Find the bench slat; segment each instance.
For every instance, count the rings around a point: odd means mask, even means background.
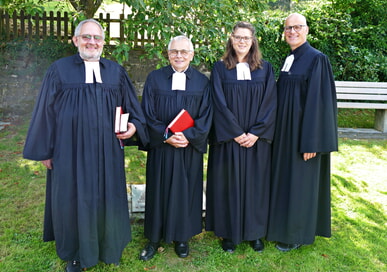
[[[387,88],[385,89],[377,89],[359,88],[336,88],[336,92],[339,93],[347,93],[364,94],[387,94]]]
[[[387,101],[387,95],[383,95],[357,94],[342,94],[338,93],[337,95],[337,99],[356,100],[364,100],[383,101]]]
[[[387,103],[365,103],[347,102],[338,102],[337,105],[338,108],[347,108],[366,109],[383,109],[387,110]]]
[[[368,82],[350,81],[335,81],[336,88],[337,87],[354,87],[361,88],[359,87],[370,88],[387,88],[387,82]]]

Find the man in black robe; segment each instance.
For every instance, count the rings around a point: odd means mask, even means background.
[[[337,129],[337,110],[335,85],[331,67],[327,56],[310,46],[307,40],[308,28],[305,17],[299,14],[291,14],[286,20],[284,29],[286,41],[292,50],[286,60],[277,83],[278,96],[277,119],[273,148],[271,198],[267,239],[278,242],[276,246],[281,252],[299,248],[302,244],[312,244],[316,236],[331,237],[330,184],[330,152],[338,150]]]
[[[178,256],[183,258],[188,256],[189,252],[188,242],[191,237],[202,232],[202,201],[203,179],[203,155],[206,151],[207,145],[207,137],[211,124],[212,113],[209,98],[209,81],[207,77],[189,65],[194,55],[192,42],[186,36],[177,36],[171,40],[168,46],[168,54],[170,65],[151,72],[148,76],[144,88],[142,106],[145,115],[150,136],[150,143],[148,147],[146,177],[146,198],[144,232],[145,236],[149,241],[141,252],[139,258],[145,261],[153,258],[162,239],[165,243],[175,242],[175,251]],[[194,120],[194,126],[182,131],[171,132],[167,129],[168,125],[182,109],[187,110]]]
[[[65,271],[79,271],[83,268],[94,266],[100,261],[107,263],[119,263],[123,249],[131,239],[131,234],[127,199],[123,145],[137,144],[139,138],[143,145],[148,141],[146,131],[145,120],[133,86],[124,68],[116,63],[100,57],[103,49],[104,41],[104,31],[97,21],[90,19],[81,22],[76,28],[73,41],[78,48],[79,54],[63,58],[53,63],[48,69],[34,110],[23,153],[25,158],[42,162],[47,168],[46,203],[44,229],[44,241],[56,241],[57,256],[68,262]],[[124,112],[130,113],[127,132],[117,135],[114,132],[115,111],[117,106],[121,106]]]

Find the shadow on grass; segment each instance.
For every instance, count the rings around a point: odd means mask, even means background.
[[[346,179],[337,175],[333,175],[332,180],[332,220],[333,238],[339,242],[341,250],[335,252],[336,257],[343,259],[343,263],[356,260],[360,271],[377,271],[368,266],[371,264],[376,264],[382,266],[387,263],[387,255],[379,253],[385,251],[387,245],[386,236],[387,231],[386,227],[387,217],[385,212],[381,204],[370,199],[359,196],[370,187],[364,182],[351,179]]]
[[[340,176],[336,175],[333,174],[331,180],[332,185],[342,194],[350,192],[351,193],[356,192],[358,192],[362,189],[357,187],[353,179],[346,179]],[[363,185],[367,186],[366,184]]]

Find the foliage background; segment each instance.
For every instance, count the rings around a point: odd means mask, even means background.
[[[159,66],[165,65],[167,61],[165,51],[167,43],[172,36],[184,34],[192,37],[193,42],[199,45],[195,52],[195,58],[193,64],[210,70],[214,62],[220,59],[224,51],[227,39],[234,24],[239,20],[249,21],[255,25],[263,54],[264,58],[273,64],[274,68],[278,72],[285,56],[289,53],[288,46],[283,42],[282,33],[283,22],[287,15],[293,12],[300,12],[307,17],[310,28],[309,42],[315,47],[329,56],[337,80],[374,81],[387,81],[387,47],[386,38],[387,21],[384,16],[387,12],[386,0],[352,0],[286,1],[264,0],[260,1],[250,0],[172,0],[168,1],[160,0],[118,0],[102,2],[118,2],[125,3],[130,7],[132,12],[126,23],[125,32],[127,37],[124,43],[118,45],[111,50],[107,50],[105,54],[121,63],[128,61],[128,51],[134,48],[133,40],[134,30],[144,33],[156,38],[156,42],[145,47],[144,59],[156,59]],[[0,0],[0,7],[5,7],[10,12],[22,9],[31,14],[39,13],[48,8],[65,9],[69,10],[73,17],[74,23],[86,17],[85,12],[79,9],[75,10],[68,1],[22,0]],[[0,43],[0,51],[5,49]]]

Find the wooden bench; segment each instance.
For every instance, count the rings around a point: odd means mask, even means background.
[[[382,132],[387,133],[387,82],[368,82],[346,81],[335,81],[337,97],[337,102],[338,108],[370,109],[375,109],[375,119],[374,128]]]

